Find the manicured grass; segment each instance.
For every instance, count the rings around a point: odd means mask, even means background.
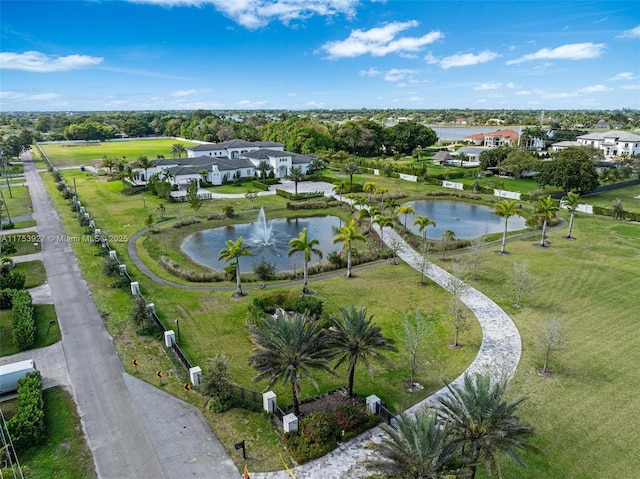
[[[53,305],[34,305],[34,312],[36,320],[36,341],[33,349],[49,346],[61,340],[61,334],[60,329],[57,323],[57,316]],[[0,313],[0,356],[7,356],[15,354],[19,352],[13,341],[12,324],[12,314],[11,310],[2,310]],[[55,321],[54,325],[49,326],[51,321]]]
[[[54,387],[43,391],[45,406],[46,441],[42,444],[19,453],[19,458],[25,477],[32,479],[92,479],[97,477],[94,467],[92,454],[86,443],[76,406],[70,393],[62,387]],[[2,403],[2,409],[15,411],[15,406]],[[15,403],[15,399],[9,402]]]
[[[93,142],[74,142],[39,145],[55,166],[64,167],[85,165],[90,166],[101,164],[102,158],[106,155],[110,157],[126,158],[127,161],[135,161],[141,154],[151,159],[155,159],[158,155],[162,155],[166,158],[171,158],[172,144],[181,143],[187,148],[196,144],[196,143],[168,138],[170,139],[158,139],[123,141]]]
[[[25,289],[29,289],[43,284],[46,280],[46,273],[44,263],[40,260],[30,261],[16,264],[16,270],[24,273],[26,277]]]
[[[12,221],[14,217],[30,213],[32,205],[27,186],[17,185],[13,185],[11,188],[11,194],[6,187],[2,188],[2,192],[8,208]],[[6,221],[8,219],[5,208],[1,214]]]
[[[5,244],[10,243],[16,247],[16,252],[9,255],[13,257],[36,253],[41,251],[41,238],[36,231],[23,233],[11,233],[11,230],[4,230],[2,237],[2,252],[6,251]]]
[[[523,340],[523,357],[512,385],[514,397],[522,395],[529,397],[521,406],[522,418],[534,425],[537,433],[535,443],[545,451],[545,456],[527,456],[528,469],[504,464],[503,477],[531,478],[550,477],[574,478],[635,477],[640,463],[640,424],[634,420],[640,407],[640,398],[637,393],[637,365],[640,360],[640,337],[636,334],[639,309],[636,296],[628,289],[637,282],[640,245],[640,226],[586,215],[580,215],[576,220],[573,233],[577,241],[564,240],[565,229],[549,233],[550,248],[534,248],[530,239],[508,244],[509,256],[501,256],[488,252],[478,280],[472,284],[498,302],[516,322]],[[539,376],[534,369],[541,366],[534,347],[533,339],[542,322],[556,315],[566,322],[569,333],[569,349],[563,354],[553,358],[550,367],[554,374],[551,378]],[[535,294],[523,300],[523,309],[513,308],[514,297],[505,284],[514,262],[528,261],[531,272],[541,280]]]
[[[611,209],[614,202],[617,198],[621,199],[625,211],[634,212],[640,212],[640,185],[636,185],[611,191],[596,194],[583,197],[582,200],[585,203],[605,208]]]

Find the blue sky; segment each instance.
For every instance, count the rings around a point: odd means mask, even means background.
[[[0,111],[158,110],[163,109],[330,109],[363,108],[582,109],[640,109],[640,1],[478,1],[258,0],[0,1]]]

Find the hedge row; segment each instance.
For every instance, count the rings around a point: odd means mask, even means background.
[[[259,189],[264,191],[268,191],[269,189],[269,185],[261,181],[253,181],[252,184],[252,186]]]
[[[34,309],[32,305],[32,299],[30,293],[25,290],[14,290],[12,294],[12,310],[13,322],[12,326],[13,330],[13,339],[16,346],[20,351],[24,351],[33,347],[35,340],[36,326],[35,322]]]
[[[284,190],[277,189],[276,194],[290,200],[294,201],[308,199],[312,198],[323,197],[324,193],[321,191],[311,192],[307,192],[295,194]]]
[[[27,374],[26,376],[18,381],[17,413],[7,422],[7,428],[12,438],[14,446],[17,450],[25,450],[31,447],[43,443],[45,438],[44,403],[42,391],[42,380],[39,372],[35,371]]]
[[[627,211],[621,211],[617,212],[610,208],[606,208],[597,206],[593,206],[593,213],[599,215],[607,216],[612,217],[618,219],[623,219],[631,221],[640,221],[640,213],[631,212]]]

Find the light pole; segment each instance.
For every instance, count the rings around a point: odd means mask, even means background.
[[[179,319],[175,319],[176,326],[177,330],[177,335],[178,343],[182,342],[181,341],[180,336]]]

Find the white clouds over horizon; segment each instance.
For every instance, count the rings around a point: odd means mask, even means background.
[[[607,79],[607,81],[619,81],[624,80],[626,81],[634,79],[638,77],[631,72],[621,72]]]
[[[430,53],[425,56],[424,59],[428,64],[435,64],[446,70],[453,67],[471,66],[488,62],[493,60],[501,56],[497,53],[486,49],[478,54],[469,53],[461,54],[456,54],[440,58],[435,57]]]
[[[206,90],[191,89],[189,90],[180,90],[170,93],[169,96],[174,97],[184,97],[200,93]]]
[[[346,40],[337,40],[327,42],[319,48],[328,53],[328,58],[332,59],[343,58],[350,58],[369,54],[373,56],[384,56],[391,53],[404,54],[418,51],[423,47],[439,39],[444,38],[444,34],[436,30],[419,37],[397,37],[397,35],[407,29],[419,26],[419,22],[412,20],[405,22],[392,22],[380,27],[375,27],[368,30],[353,29]]]
[[[361,2],[357,0],[127,0],[132,3],[150,4],[168,7],[202,7],[206,5],[211,5],[221,13],[247,29],[255,29],[266,25],[274,19],[286,24],[296,20],[303,20],[315,15],[324,16],[331,16],[343,13],[347,18],[353,17],[356,12],[355,7]]]
[[[102,63],[103,58],[77,54],[65,56],[54,56],[35,51],[28,51],[23,53],[4,52],[0,52],[0,69],[25,71],[39,73],[44,73],[65,71],[88,68]]]
[[[567,44],[554,48],[544,48],[534,53],[525,55],[518,58],[506,62],[507,65],[519,64],[530,61],[541,60],[577,60],[599,58],[605,47],[604,43],[595,44],[591,42],[584,43]]]
[[[624,31],[621,35],[620,35],[616,38],[640,38],[640,25],[639,25],[634,28],[629,30]]]

